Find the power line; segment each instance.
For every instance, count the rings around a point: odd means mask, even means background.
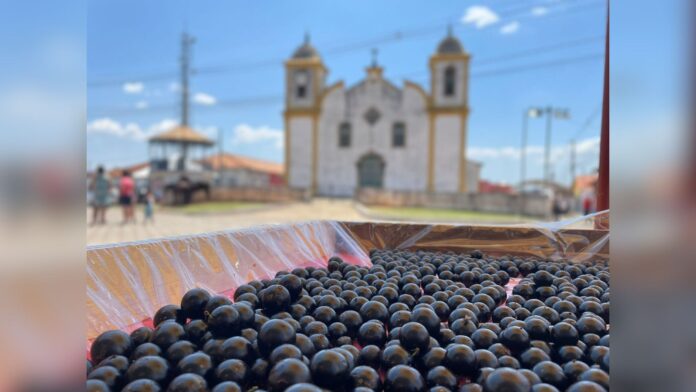
[[[196,106],[196,110],[205,109],[214,109],[230,107],[239,107],[259,105],[266,105],[272,103],[281,103],[284,99],[284,95],[267,95],[263,96],[260,96],[237,98],[218,100],[215,105],[207,106]],[[139,109],[127,106],[112,108],[104,107],[88,108],[88,111],[107,112],[114,114],[148,114],[154,111],[163,111],[172,110],[174,104],[170,103],[169,104],[165,104],[150,106],[145,109]]]
[[[556,4],[546,4],[541,7],[546,8],[546,14],[540,15],[532,15],[531,8],[542,5],[536,4],[532,4],[498,12],[499,15],[507,17],[513,17],[505,14],[525,9],[528,11],[514,17],[538,17],[540,16],[547,17],[551,15],[557,15],[556,10],[560,11],[564,13],[569,13],[586,10],[590,8],[594,8],[600,5],[605,5],[607,0],[588,1],[590,0],[577,0],[572,4],[568,4],[568,0],[564,3],[559,2]]]
[[[596,36],[586,37],[547,45],[531,48],[525,50],[509,53],[504,55],[489,57],[485,57],[481,59],[474,59],[475,64],[483,64],[523,57],[540,53],[561,49],[566,49],[585,45],[585,44],[593,42],[603,42],[604,38],[604,35],[598,35]]]
[[[603,58],[603,54],[594,54],[592,55],[561,59],[553,61],[532,64],[516,67],[501,68],[476,74],[472,73],[471,78],[481,77],[525,71],[536,69],[541,69],[570,64],[584,62],[594,59]],[[283,101],[285,95],[266,95],[262,96],[220,100],[213,106],[198,106],[197,109],[212,109],[224,107],[229,107],[252,106],[261,104],[278,103]],[[113,114],[149,113],[160,110],[171,110],[171,104],[162,104],[164,105],[151,106],[146,109],[139,109],[130,107],[110,108],[99,107],[88,109],[91,111],[100,111],[109,112]]]
[[[472,73],[470,77],[485,77],[499,75],[514,72],[552,67],[573,63],[577,63],[604,58],[604,53],[596,53],[588,55],[543,62],[514,67],[501,68],[477,73]]]
[[[442,30],[443,25],[441,22],[435,25],[422,26],[405,30],[401,30],[385,34],[375,38],[351,43],[329,46],[323,53],[330,54],[339,54],[371,48],[378,45],[422,37]],[[274,58],[256,62],[234,65],[221,65],[207,66],[196,68],[193,73],[197,75],[214,74],[252,70],[269,66],[275,66],[283,62],[285,58]],[[156,81],[171,80],[179,75],[175,72],[162,72],[133,77],[112,78],[88,82],[88,87],[101,87],[117,85],[135,80],[142,81]],[[529,6],[520,7],[518,6],[498,12],[507,18],[521,17],[531,15]],[[578,7],[565,8],[563,14],[553,14],[559,16],[578,9],[593,8],[605,2],[603,0]],[[522,9],[527,10],[523,13],[514,14]],[[546,6],[554,8],[563,6],[562,5]],[[458,24],[457,28],[464,27]],[[525,54],[517,54],[522,57]]]
[[[478,72],[473,72],[470,74],[470,78],[480,78],[524,71],[548,68],[570,64],[581,63],[604,58],[604,53],[595,53],[576,57],[560,59],[517,66],[489,70]],[[414,80],[422,80],[430,75],[426,73],[420,72],[417,77],[415,73],[400,74],[397,78],[401,78],[409,76],[414,78]]]
[[[572,138],[573,139],[577,140],[577,138],[589,128],[596,119],[601,112],[602,104],[600,103],[586,119],[585,121]]]
[[[578,39],[554,43],[549,45],[541,46],[497,56],[474,60],[474,65],[500,62],[512,59],[525,57],[540,53],[548,52],[560,49],[565,49],[582,46],[592,42],[604,41],[604,35],[597,36],[585,37]],[[276,66],[284,60],[279,58],[272,60],[264,61],[236,66],[224,66],[197,68],[193,73],[197,75],[206,74],[224,73],[234,71],[255,70],[261,67],[270,66]],[[338,53],[350,51],[347,47],[343,49],[334,51],[333,53]],[[420,74],[423,72],[419,70],[409,74]],[[368,44],[360,44],[366,47],[374,45]]]

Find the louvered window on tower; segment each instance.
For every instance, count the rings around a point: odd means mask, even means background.
[[[301,99],[306,97],[307,93],[307,85],[309,81],[309,77],[306,70],[300,70],[295,73],[296,97]]]
[[[451,96],[455,95],[456,70],[453,66],[449,66],[445,69],[444,76],[444,96]]]

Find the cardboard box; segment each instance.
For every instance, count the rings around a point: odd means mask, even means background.
[[[199,286],[213,292],[231,295],[238,286],[251,280],[273,277],[278,271],[307,266],[325,266],[329,257],[338,256],[351,263],[369,266],[369,250],[377,248],[420,250],[463,253],[478,249],[488,254],[546,258],[564,258],[579,262],[594,258],[609,258],[609,232],[604,230],[572,229],[563,223],[527,227],[515,226],[470,226],[352,222],[317,221],[278,226],[264,226],[256,228],[128,243],[96,246],[87,248],[87,335],[88,343],[105,330],[118,329],[130,331],[146,323],[161,306],[172,303],[178,304],[186,290]]]

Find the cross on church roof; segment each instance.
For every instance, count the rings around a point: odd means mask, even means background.
[[[378,50],[377,48],[373,48],[371,51],[372,55],[372,67],[376,67],[378,66],[377,59],[378,54]]]

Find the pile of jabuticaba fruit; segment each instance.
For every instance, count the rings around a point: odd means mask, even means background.
[[[609,268],[607,260],[576,262],[515,257],[492,257],[477,251],[467,254],[372,250],[370,268],[348,264],[335,257],[329,260],[326,268],[307,267],[278,272],[273,279],[249,282],[237,288],[233,298],[214,296],[199,288],[186,292],[179,305],[164,305],[153,317],[154,328],[142,327],[129,334],[118,330],[104,332],[93,342],[87,366],[87,391],[269,391],[273,392],[368,391],[571,391],[609,391]],[[505,289],[513,277],[518,282],[509,295]]]

